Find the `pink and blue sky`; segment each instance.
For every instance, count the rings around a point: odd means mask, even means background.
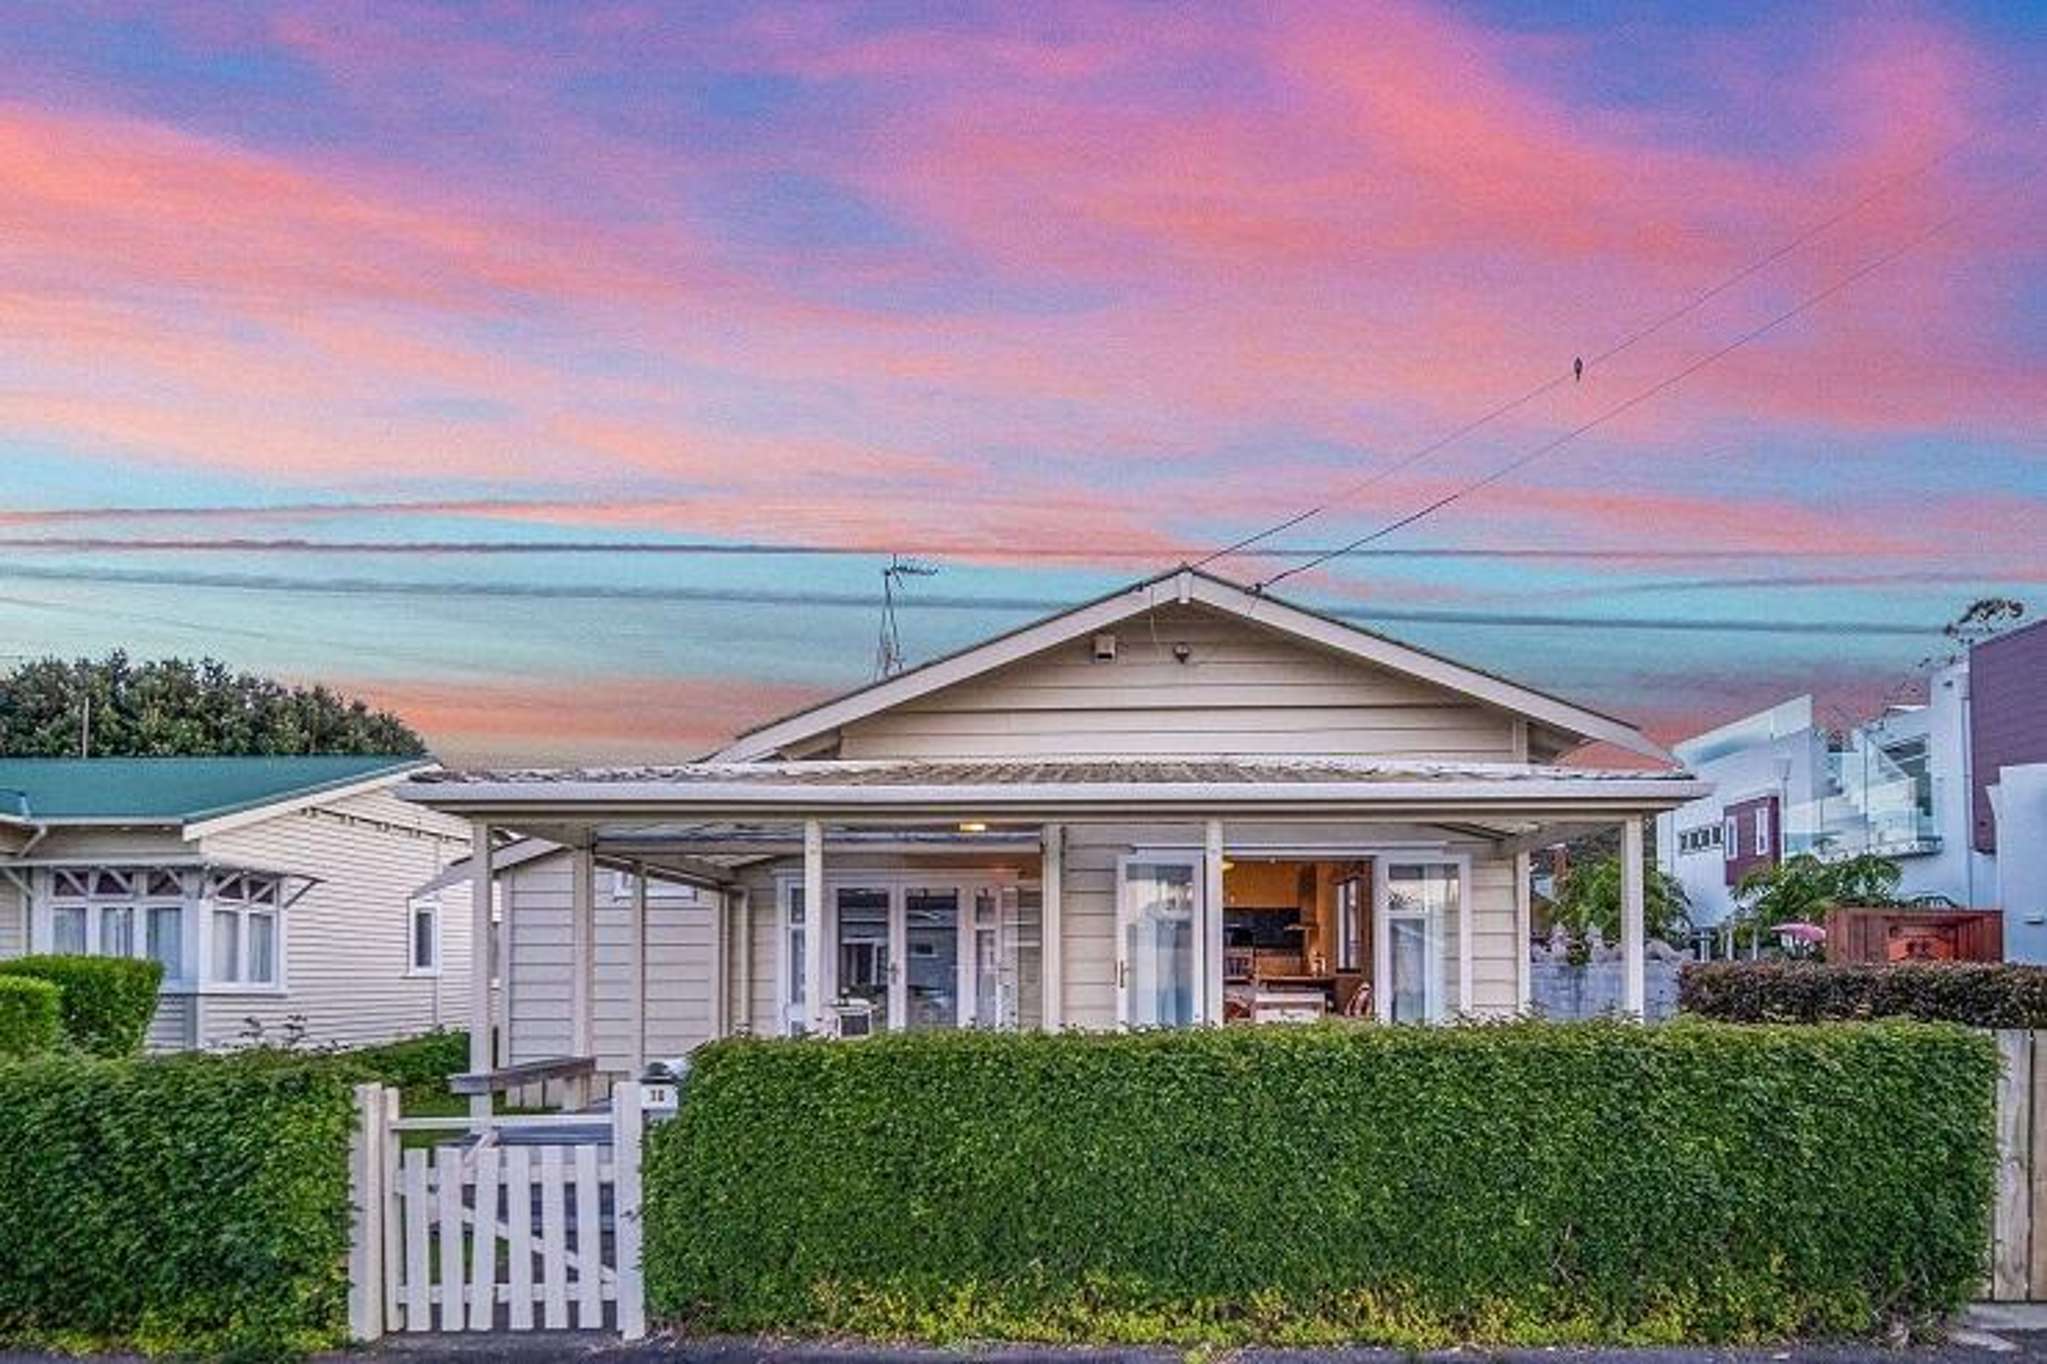
[[[409,715],[453,761],[688,757],[736,728],[870,675],[880,566],[895,548],[943,565],[911,588],[901,627],[914,659],[1192,557],[1351,487],[1355,493],[1261,549],[1334,546],[1404,515],[1608,411],[1803,300],[1883,260],[1791,320],[1441,512],[1285,584],[1292,597],[1682,735],[1808,687],[1852,712],[1895,687],[1967,600],[1995,591],[2047,610],[2047,10],[2018,2],[1926,6],[1076,3],[147,3],[15,0],[0,49],[0,653],[195,653],[358,690]],[[1830,220],[1831,225],[1613,358],[1420,460],[1405,456],[1625,338]],[[1213,567],[1256,580],[1299,560],[1242,555]],[[769,544],[826,553],[703,552]]]

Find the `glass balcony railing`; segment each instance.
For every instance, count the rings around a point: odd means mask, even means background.
[[[1785,820],[1785,852],[1810,852],[1822,856],[1849,856],[1869,852],[1898,857],[1937,850],[1940,844],[1931,806],[1930,789],[1922,773],[1913,770],[1876,745],[1857,735],[1847,748],[1827,753],[1826,793],[1821,799],[1792,807]]]

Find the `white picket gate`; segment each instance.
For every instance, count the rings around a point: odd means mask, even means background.
[[[640,1265],[640,1161],[644,1122],[643,1086],[620,1082],[609,1115],[552,1114],[496,1117],[482,1141],[459,1141],[470,1125],[466,1118],[405,1118],[396,1091],[372,1085],[357,1089],[358,1120],[354,1150],[355,1224],[351,1258],[351,1335],[373,1341],[387,1331],[612,1330],[631,1340],[645,1335],[645,1310]],[[408,1131],[443,1131],[451,1139],[430,1147],[404,1147],[398,1135]]]

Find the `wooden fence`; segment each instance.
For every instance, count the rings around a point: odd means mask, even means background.
[[[2047,1300],[2047,1032],[2002,1029],[1995,1034],[2003,1065],[1997,1095],[1998,1188],[1993,1217],[1992,1256],[1985,1297],[1998,1302]]]
[[[359,1341],[375,1340],[385,1332],[612,1329],[631,1340],[645,1335],[645,1312],[640,1270],[640,1158],[644,1121],[642,1085],[621,1082],[614,1090],[611,1114],[546,1114],[496,1118],[484,1139],[467,1138],[467,1118],[405,1118],[395,1090],[366,1085],[357,1089],[358,1121],[354,1147],[355,1221],[350,1270],[350,1334]],[[447,1138],[430,1146],[404,1144],[406,1132],[438,1133]]]

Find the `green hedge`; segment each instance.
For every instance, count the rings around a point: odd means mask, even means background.
[[[1820,1029],[1522,1023],[1452,1029],[1327,1026],[1111,1035],[920,1034],[847,1042],[729,1040],[699,1052],[680,1115],[649,1135],[645,1258],[651,1309],[665,1320],[707,1330],[841,1332],[901,1338],[1322,1344],[1356,1340],[1397,1344],[1727,1341],[1866,1331],[1923,1320],[1965,1302],[1981,1281],[1993,1184],[1995,1051],[1989,1037],[1946,1026],[1898,1023]]]
[[[1999,963],[1829,964],[1804,962],[1720,962],[1689,965],[1681,975],[1679,1008],[1684,1012],[1727,1022],[1812,1022],[1898,1017],[1955,1022],[1982,1028],[2047,1028],[2047,968]]]
[[[0,1316],[0,1340],[71,1348],[127,1346],[153,1353],[298,1352],[338,1344],[345,1335],[352,1077],[328,1061],[267,1055],[227,1058],[196,1055],[138,1062],[57,1057],[0,1066]]]
[[[0,963],[0,974],[25,976],[48,981],[61,990],[61,1013],[65,1035],[78,1049],[95,1056],[115,1058],[139,1055],[156,1008],[163,972],[161,963],[133,959],[67,955],[38,955]]]
[[[14,1060],[50,1051],[61,1042],[60,990],[49,982],[25,977],[0,976],[0,1060]]]
[[[400,1089],[405,1100],[447,1096],[446,1078],[468,1069],[468,1033],[464,1031],[435,1031],[395,1042],[345,1051],[337,1054],[362,1072],[363,1078]]]

